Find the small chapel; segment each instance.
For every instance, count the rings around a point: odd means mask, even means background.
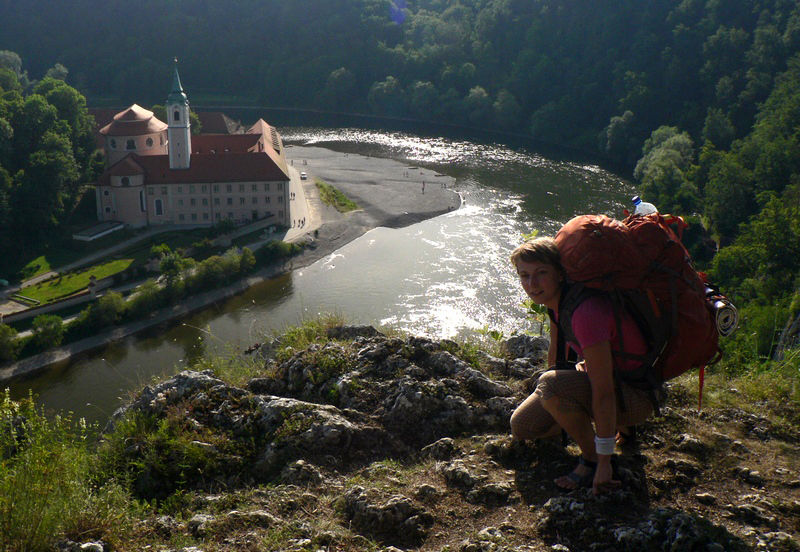
[[[100,221],[116,221],[135,228],[156,225],[211,225],[227,219],[239,224],[265,219],[277,225],[288,225],[289,174],[282,140],[276,129],[260,119],[242,134],[191,134],[188,97],[181,84],[176,61],[172,87],[165,105],[167,123],[155,118],[154,113],[135,104],[113,116],[113,120],[99,130],[107,160],[106,168],[96,184],[97,216]]]

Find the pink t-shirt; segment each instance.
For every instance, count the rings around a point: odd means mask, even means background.
[[[612,352],[620,350],[616,323],[613,306],[607,297],[595,296],[584,301],[575,308],[572,317],[572,328],[578,343],[569,342],[569,346],[583,359],[583,349],[605,341],[610,341]],[[621,323],[625,351],[629,353],[642,354],[647,353],[647,345],[636,323],[628,313],[624,311]],[[619,363],[619,370],[630,370],[638,368],[641,364],[639,361],[615,356],[615,362]]]

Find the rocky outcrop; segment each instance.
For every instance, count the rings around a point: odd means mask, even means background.
[[[551,481],[573,468],[575,451],[549,439],[527,444],[512,441],[508,433],[509,414],[530,391],[543,367],[545,344],[540,338],[515,337],[505,342],[500,356],[475,352],[452,341],[387,336],[370,327],[343,327],[330,330],[328,340],[276,360],[281,342],[261,346],[263,371],[241,386],[230,385],[210,372],[187,371],[143,390],[108,423],[109,441],[133,420],[156,427],[173,426],[181,436],[179,454],[157,453],[182,462],[180,488],[198,493],[199,499],[180,520],[155,514],[146,525],[151,542],[193,541],[199,550],[210,541],[214,550],[268,549],[281,550],[402,550],[407,549],[479,551],[544,550],[797,550],[800,504],[792,495],[800,484],[787,462],[765,464],[764,447],[777,438],[796,446],[799,433],[772,424],[765,418],[730,409],[700,415],[675,403],[662,409],[662,419],[640,427],[640,450],[617,457],[617,473],[623,489],[595,498],[587,488],[561,493]],[[156,465],[151,441],[129,434],[118,451],[134,479],[134,491],[144,498],[163,498],[178,489],[169,461]]]

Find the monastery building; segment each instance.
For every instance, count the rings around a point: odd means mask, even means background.
[[[117,221],[133,227],[168,224],[181,225],[209,225],[228,219],[240,224],[265,219],[277,225],[288,226],[289,173],[281,138],[275,129],[260,119],[243,134],[207,134],[191,135],[188,98],[182,87],[176,65],[174,70],[173,85],[165,106],[167,122],[162,122],[150,111],[135,104],[114,116],[112,121],[101,129],[108,165],[96,184],[97,216],[100,221]]]

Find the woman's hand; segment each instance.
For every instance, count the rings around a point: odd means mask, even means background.
[[[596,495],[601,494],[615,490],[621,486],[621,481],[613,479],[613,469],[610,461],[611,457],[604,455],[598,455],[598,463],[593,481],[593,494]]]

